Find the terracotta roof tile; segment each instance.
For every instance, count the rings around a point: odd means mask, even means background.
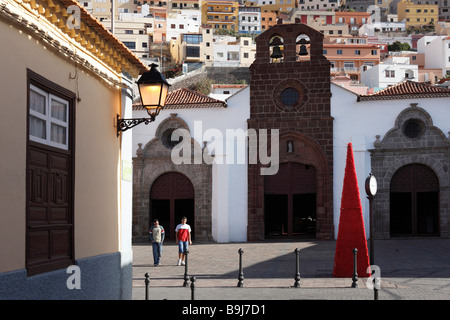
[[[384,89],[378,91],[372,94],[364,95],[359,95],[357,101],[375,100],[387,100],[394,99],[415,98],[446,97],[450,97],[450,89],[441,88],[427,84],[408,80],[406,80],[397,84]]]
[[[226,108],[227,106],[226,102],[212,98],[196,91],[185,88],[181,88],[171,92],[169,92],[166,100],[166,104],[164,109],[175,109],[198,108]],[[140,103],[133,104],[133,110],[142,110],[143,108]]]

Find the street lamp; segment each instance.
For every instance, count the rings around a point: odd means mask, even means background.
[[[372,173],[370,173],[365,182],[365,186],[367,197],[369,201],[369,208],[370,230],[370,264],[374,266],[374,246],[373,242],[374,238],[373,229],[373,223],[372,202],[374,197],[377,191],[377,181],[375,177]]]
[[[141,123],[147,124],[154,121],[159,112],[164,108],[168,92],[169,84],[161,73],[156,69],[157,65],[155,64],[151,64],[151,69],[143,74],[136,83],[138,86],[142,106],[145,107],[150,118],[121,119],[117,114],[117,135],[119,136],[121,131],[125,131]]]

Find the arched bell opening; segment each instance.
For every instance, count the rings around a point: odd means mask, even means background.
[[[305,34],[300,34],[296,39],[296,47],[297,61],[301,61],[310,60],[310,44],[311,42],[309,37]]]
[[[284,42],[282,37],[277,35],[272,37],[271,37],[269,41],[269,52],[270,62],[273,63],[278,63],[283,62],[284,58],[283,52],[284,50]]]

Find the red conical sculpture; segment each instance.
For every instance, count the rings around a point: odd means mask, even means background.
[[[333,277],[352,277],[353,273],[353,249],[357,248],[357,269],[358,277],[369,277],[371,273],[367,273],[367,269],[370,265],[365,234],[365,230],[361,203],[355,167],[353,155],[352,144],[349,143],[347,149],[347,156],[344,180],[338,233],[335,255]]]

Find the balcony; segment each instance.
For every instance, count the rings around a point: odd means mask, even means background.
[[[209,7],[207,9],[207,15],[208,13],[223,14],[234,14],[235,8],[233,7],[221,7],[217,8]]]
[[[218,19],[210,20],[212,19],[207,19],[207,23],[209,24],[220,23],[225,23],[234,24],[234,21],[230,20],[222,19]]]
[[[331,67],[330,70],[331,73],[338,73],[343,71],[344,72],[355,73],[359,73],[360,71],[358,67]]]

